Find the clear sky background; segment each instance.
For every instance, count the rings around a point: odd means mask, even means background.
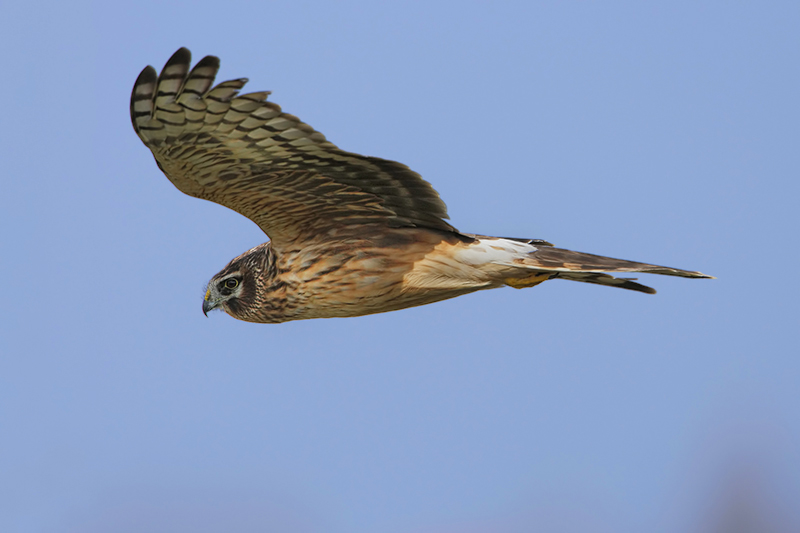
[[[6,2],[0,24],[3,53],[1,142],[0,267],[4,298],[0,318],[0,530],[11,532],[265,531],[354,533],[569,532],[709,532],[730,523],[757,524],[742,531],[800,531],[800,320],[797,235],[800,228],[800,5],[796,2],[155,2],[134,2]],[[273,90],[271,98],[344,149],[404,162],[432,182],[447,203],[453,224],[466,232],[547,239],[561,247],[707,272],[717,281],[644,276],[660,293],[654,296],[558,280],[529,290],[497,289],[415,309],[367,317],[255,325],[200,311],[204,285],[229,259],[267,239],[252,222],[222,207],[183,195],[168,182],[131,128],[127,106],[132,85],[144,65],[161,66],[180,45],[223,60],[219,80],[249,76],[248,90]]]

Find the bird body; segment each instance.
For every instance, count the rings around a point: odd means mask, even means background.
[[[245,305],[230,306],[228,301],[222,304],[223,309],[234,317],[253,322],[274,323],[300,319],[358,316],[426,304],[478,290],[489,282],[485,279],[475,279],[478,269],[472,266],[437,261],[436,257],[445,257],[437,248],[458,246],[459,237],[432,230],[413,228],[392,228],[375,232],[368,231],[332,242],[305,243],[302,247],[284,249],[277,254],[269,241],[236,258],[215,277],[223,282],[232,274],[256,280],[255,291],[243,286],[243,294],[233,302]],[[207,301],[220,300],[213,285]]]
[[[274,323],[302,319],[358,316],[428,304],[480,290],[509,286],[516,288],[532,287],[546,280],[559,278],[615,286],[651,293],[656,291],[625,278],[615,278],[602,272],[607,270],[637,272],[648,272],[697,277],[679,270],[559,249],[540,241],[457,234],[419,228],[360,228],[360,234],[344,238],[340,234],[334,242],[307,243],[303,246],[275,252],[269,242],[256,247],[231,261],[215,278],[221,285],[233,275],[250,281],[251,286],[243,285],[240,296],[228,300],[212,283],[209,287],[206,303],[221,301],[222,308],[233,317],[251,322]]]
[[[695,278],[711,277],[695,272],[559,249],[544,240],[491,237],[459,232],[446,221],[446,207],[430,184],[402,163],[342,151],[315,130],[267,99],[268,91],[238,95],[247,79],[231,80],[212,86],[220,61],[208,55],[192,69],[190,52],[182,47],[170,58],[159,76],[151,66],[144,69],[133,87],[130,115],[136,132],[155,157],[157,164],[177,188],[187,194],[224,205],[252,219],[271,239],[234,259],[208,283],[202,311],[221,308],[236,319],[262,323],[276,323],[300,319],[359,316],[427,304],[484,289],[506,286],[525,289],[550,279],[565,279],[654,293],[652,289],[626,278],[616,278],[604,272],[643,272]]]

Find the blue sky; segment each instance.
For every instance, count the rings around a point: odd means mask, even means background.
[[[239,531],[336,532],[711,531],[737,509],[779,532],[800,525],[800,362],[797,264],[800,91],[800,9],[795,2],[674,2],[158,2],[15,3],[5,6],[0,41],[5,49],[0,154],[6,191],[0,198],[0,268],[7,297],[0,314],[0,529],[4,531]],[[219,80],[249,76],[248,90],[273,90],[271,98],[344,149],[403,162],[431,181],[447,203],[453,225],[467,232],[546,239],[566,248],[702,271],[720,278],[712,281],[646,277],[656,296],[559,281],[526,290],[487,291],[420,308],[361,318],[255,325],[200,311],[204,283],[233,257],[266,239],[254,224],[230,210],[180,194],[164,177],[129,125],[128,98],[136,75],[149,63],[159,69],[179,46],[222,58]]]

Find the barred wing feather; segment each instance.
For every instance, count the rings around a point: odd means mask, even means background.
[[[396,162],[342,151],[314,129],[267,100],[268,91],[238,95],[247,80],[243,78],[223,82],[211,87],[220,65],[217,57],[207,55],[190,70],[191,54],[182,47],[168,61],[159,76],[150,65],[143,70],[135,83],[131,98],[131,117],[136,133],[153,153],[159,166],[175,186],[184,193],[224,205],[253,220],[271,239],[276,248],[361,224],[378,224],[393,227],[421,227],[445,231],[456,231],[444,219],[448,218],[445,205],[431,185],[406,166]]]

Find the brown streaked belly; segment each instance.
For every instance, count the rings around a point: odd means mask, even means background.
[[[325,243],[309,247],[290,257],[283,257],[280,265],[282,273],[291,289],[287,294],[296,319],[357,316],[396,310],[430,303],[472,292],[486,286],[485,282],[476,284],[466,271],[460,273],[459,266],[452,260],[450,251],[461,242],[456,236],[419,228],[383,228],[381,234],[364,236],[331,244]]]

